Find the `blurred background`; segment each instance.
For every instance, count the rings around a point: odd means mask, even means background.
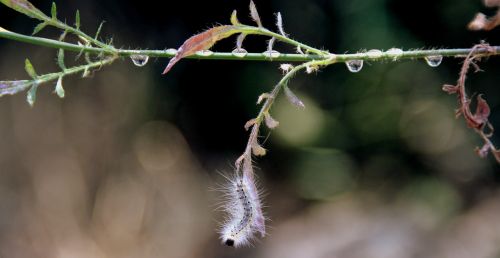
[[[473,151],[482,141],[459,119],[455,119],[456,98],[441,91],[442,84],[456,82],[462,59],[446,58],[438,68],[431,68],[421,60],[381,63],[366,63],[361,73],[350,73],[343,64],[333,65],[312,75],[300,74],[289,85],[305,103],[307,109],[299,110],[281,98],[271,112],[281,125],[269,135],[267,130],[262,134],[269,155],[257,159],[259,180],[265,192],[265,210],[269,218],[268,236],[255,242],[253,247],[234,249],[220,245],[216,231],[225,214],[217,209],[221,193],[211,190],[224,183],[222,174],[231,175],[233,162],[243,151],[248,135],[243,128],[244,123],[258,113],[257,97],[272,88],[282,75],[276,62],[209,61],[183,60],[166,76],[159,75],[169,60],[154,59],[141,69],[125,58],[85,79],[75,76],[65,79],[66,99],[59,99],[53,92],[53,85],[45,85],[38,90],[38,98],[34,108],[30,108],[22,94],[0,98],[0,258],[41,257],[152,257],[264,257],[387,258],[428,257],[479,258],[500,257],[500,170],[493,158],[480,159]],[[488,33],[466,31],[466,25],[479,10],[491,15],[496,11],[484,8],[479,0],[431,0],[415,1],[379,0],[311,0],[307,1],[257,0],[256,4],[265,26],[274,29],[274,13],[281,11],[286,32],[299,41],[337,53],[362,51],[367,49],[469,47],[482,40],[499,45],[499,28]],[[101,21],[106,21],[101,35],[106,39],[114,38],[115,47],[153,49],[177,48],[188,37],[214,25],[228,23],[232,10],[237,8],[241,22],[250,23],[247,0],[237,1],[218,0],[193,2],[84,0],[80,1],[57,1],[59,18],[73,23],[75,9],[80,9],[83,31],[93,34]],[[24,59],[29,57],[39,74],[57,71],[56,50],[0,39],[0,78],[4,80],[25,79]],[[469,94],[482,93],[492,108],[491,123],[500,128],[499,58],[493,57],[480,64],[484,72],[469,75],[467,83]],[[0,5],[0,26],[15,32],[30,34],[37,22]],[[264,52],[267,38],[251,36],[243,44],[248,51]],[[234,49],[234,37],[219,43],[213,50],[228,51]],[[31,1],[40,9],[49,14],[51,1]],[[42,31],[41,36],[56,38],[60,32],[52,28]],[[279,52],[293,52],[292,48],[277,43]],[[74,55],[67,54],[67,63],[74,63]]]

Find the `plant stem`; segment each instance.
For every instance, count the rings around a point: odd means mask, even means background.
[[[123,57],[128,57],[132,55],[145,55],[151,57],[170,58],[175,56],[175,52],[166,50],[142,50],[120,49],[114,49],[84,46],[40,37],[30,36],[8,31],[0,27],[0,38],[4,38],[36,45],[76,52],[83,52],[95,54],[110,53]],[[409,59],[423,58],[427,56],[438,55],[445,57],[464,57],[474,49],[470,48],[459,48],[455,49],[440,49],[418,50],[408,50],[398,54],[385,52],[379,57],[374,58],[369,53],[341,54],[334,54],[335,62],[343,62],[353,60],[380,61],[402,60]],[[228,52],[216,52],[208,56],[196,54],[185,58],[198,59],[227,60],[258,61],[298,62],[304,62],[316,60],[324,60],[333,57],[315,54],[310,55],[294,54],[282,54],[278,57],[270,59],[269,57],[261,53],[249,53],[243,57],[238,57]],[[486,49],[475,49],[473,54],[478,55],[484,54],[489,56],[500,54],[500,46],[492,46],[493,52]],[[287,38],[283,37],[282,41],[291,40]],[[282,36],[277,34],[270,32],[275,36]]]
[[[76,29],[58,20],[55,20],[51,19],[46,22],[53,26],[69,32],[74,34],[99,47],[102,50],[99,52],[106,52],[108,53],[113,52],[114,48],[110,45],[108,45],[100,41],[89,36],[78,29]]]
[[[238,28],[244,33],[248,34],[261,35],[273,37],[280,41],[281,41],[294,46],[299,47],[309,52],[319,56],[328,56],[330,53],[327,51],[323,51],[307,45],[289,38],[280,34],[276,33],[264,28],[255,27],[251,26],[243,25],[239,25]]]
[[[255,121],[252,128],[245,150],[241,156],[236,160],[235,165],[238,172],[242,162],[251,162],[253,144],[258,143],[259,130],[261,126],[264,119],[265,114],[269,112],[275,100],[278,96],[281,90],[287,85],[289,80],[298,72],[303,69],[309,66],[319,66],[326,65],[336,62],[332,59],[327,60],[315,60],[303,63],[293,68],[285,74],[285,75],[275,86],[272,91],[268,95],[257,116],[254,120]]]
[[[30,88],[28,87],[35,84],[40,85],[52,81],[56,80],[60,77],[63,77],[87,71],[91,71],[93,69],[101,67],[105,65],[108,65],[115,61],[119,57],[113,56],[105,59],[79,66],[68,68],[60,72],[51,73],[42,75],[30,81],[26,84],[26,88]]]

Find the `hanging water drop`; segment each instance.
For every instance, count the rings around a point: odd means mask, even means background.
[[[241,48],[237,48],[232,51],[232,54],[237,57],[242,58],[246,56],[248,52],[245,49]]]
[[[197,51],[196,54],[202,56],[209,56],[213,55],[213,52],[209,50],[200,50],[202,51]]]
[[[267,51],[263,52],[263,55],[271,59],[273,58],[277,58],[281,55],[278,51],[272,50],[271,51]]]
[[[375,49],[371,49],[373,50],[370,50],[366,53],[368,57],[368,58],[373,59],[377,59],[381,57],[382,57],[383,53],[381,50]]]
[[[347,61],[346,64],[347,67],[350,72],[357,73],[357,72],[362,71],[361,70],[363,66],[363,60],[349,60],[351,61]]]
[[[149,56],[145,55],[131,55],[130,57],[135,66],[141,67],[147,64],[148,60],[149,60]]]
[[[440,65],[443,59],[443,56],[439,55],[434,55],[430,56],[426,56],[425,59],[428,65],[432,67],[436,67]]]
[[[392,57],[393,61],[395,61],[400,58],[403,54],[404,53],[402,49],[396,48],[392,48],[388,49],[385,53],[388,55]]]

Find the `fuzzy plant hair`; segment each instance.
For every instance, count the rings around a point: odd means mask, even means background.
[[[249,173],[243,173],[243,175],[236,175],[233,179],[229,181],[227,188],[224,189],[226,201],[223,207],[228,215],[220,230],[220,238],[225,245],[237,247],[249,244],[257,232],[262,237],[266,235],[265,224],[265,218],[262,211],[260,198],[261,194],[257,189],[253,176]]]
[[[305,108],[305,104],[297,97],[289,86],[290,79],[304,71],[308,74],[314,73],[320,69],[335,64],[345,64],[349,71],[356,73],[362,70],[364,62],[395,62],[406,59],[410,60],[423,59],[430,67],[438,67],[445,57],[462,58],[464,61],[456,85],[444,84],[443,89],[446,93],[456,95],[459,107],[455,114],[464,118],[468,127],[478,134],[485,143],[475,150],[480,157],[486,157],[490,152],[499,163],[500,152],[490,139],[493,133],[493,127],[489,121],[490,108],[482,94],[477,96],[475,108],[471,108],[472,100],[468,97],[465,86],[466,76],[471,67],[479,70],[478,63],[482,58],[500,55],[500,46],[491,46],[484,41],[470,48],[403,50],[395,47],[384,51],[376,49],[356,53],[338,54],[313,47],[293,39],[284,31],[282,13],[276,13],[276,33],[264,27],[253,1],[249,5],[250,15],[256,26],[243,24],[238,19],[236,10],[230,15],[230,24],[215,26],[189,38],[177,49],[156,50],[116,49],[111,40],[105,41],[100,40],[101,23],[95,35],[91,36],[82,31],[80,27],[80,13],[76,12],[73,25],[69,25],[58,18],[56,5],[54,2],[49,16],[38,9],[27,0],[0,0],[2,4],[38,21],[32,35],[19,34],[0,27],[0,38],[18,41],[57,49],[57,61],[60,71],[46,74],[38,74],[30,60],[26,58],[25,69],[29,78],[22,80],[10,80],[0,81],[0,96],[17,94],[26,91],[26,99],[31,106],[35,106],[37,89],[41,86],[52,83],[56,94],[61,98],[65,98],[64,78],[71,75],[79,74],[83,77],[87,77],[93,72],[124,58],[130,58],[136,66],[145,66],[152,57],[171,58],[162,74],[168,74],[179,61],[184,58],[281,62],[280,68],[284,75],[269,92],[262,93],[257,100],[257,105],[261,106],[259,113],[243,126],[249,133],[248,141],[241,156],[236,160],[234,174],[224,192],[227,199],[224,206],[228,217],[220,231],[220,238],[225,245],[237,247],[247,245],[258,235],[263,238],[266,234],[265,218],[262,210],[260,190],[256,187],[253,158],[266,155],[266,150],[259,141],[260,128],[264,125],[270,129],[276,128],[280,124],[271,116],[271,109],[275,100],[282,91],[291,104],[300,109]],[[500,11],[490,18],[479,12],[467,27],[472,30],[491,30],[500,24]],[[250,35],[259,35],[267,38],[267,48],[261,53],[249,53],[243,48],[244,39]],[[237,34],[235,49],[229,52],[213,52],[209,49],[219,41]],[[61,36],[55,39],[34,36],[46,27],[52,27],[62,30]],[[69,67],[65,64],[65,56],[66,52],[74,52],[83,57],[80,65]],[[280,53],[273,48],[279,42],[292,46],[295,51],[291,53]],[[484,0],[484,4],[489,7],[500,7],[500,0]],[[70,33],[78,38],[78,44],[68,42],[66,37]]]

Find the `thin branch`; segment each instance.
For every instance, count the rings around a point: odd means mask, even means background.
[[[280,92],[288,83],[291,78],[298,72],[308,67],[321,66],[325,66],[336,62],[334,58],[326,60],[315,60],[303,63],[293,68],[285,74],[285,76],[278,82],[270,93],[266,94],[266,99],[261,109],[256,118],[252,119],[252,124],[251,125],[252,129],[245,149],[243,153],[237,160],[235,163],[236,171],[239,172],[242,163],[246,162],[251,164],[252,150],[255,144],[258,144],[258,140],[259,130],[265,118],[265,114],[269,112],[275,100],[278,96]]]
[[[116,56],[112,56],[104,59],[93,62],[83,65],[73,67],[65,69],[60,72],[50,73],[38,76],[30,80],[1,81],[0,82],[0,96],[6,95],[8,94],[12,95],[28,89],[32,87],[38,87],[38,86],[52,81],[59,80],[69,75],[81,73],[84,78],[90,72],[103,66],[108,65],[114,62],[118,57]]]
[[[4,38],[36,45],[76,52],[80,52],[96,54],[107,53],[112,53],[122,57],[128,57],[132,55],[145,55],[150,57],[171,58],[175,56],[175,52],[168,50],[145,50],[115,49],[111,51],[108,49],[80,45],[39,37],[24,35],[6,30],[0,27],[0,38]],[[336,62],[343,62],[353,60],[379,61],[412,59],[435,55],[440,55],[444,57],[462,57],[468,55],[472,50],[474,55],[500,55],[500,46],[492,46],[493,52],[489,52],[484,49],[460,48],[452,49],[407,50],[401,53],[383,52],[380,56],[375,58],[371,55],[367,53],[343,54],[334,54]],[[262,53],[249,53],[243,57],[239,57],[229,52],[215,52],[211,55],[195,54],[185,58],[198,59],[227,60],[260,61],[297,62],[304,62],[331,58],[331,56],[312,54],[308,55],[296,54],[281,54],[277,57],[271,59]],[[290,40],[278,34],[273,33],[271,34],[281,41]]]

